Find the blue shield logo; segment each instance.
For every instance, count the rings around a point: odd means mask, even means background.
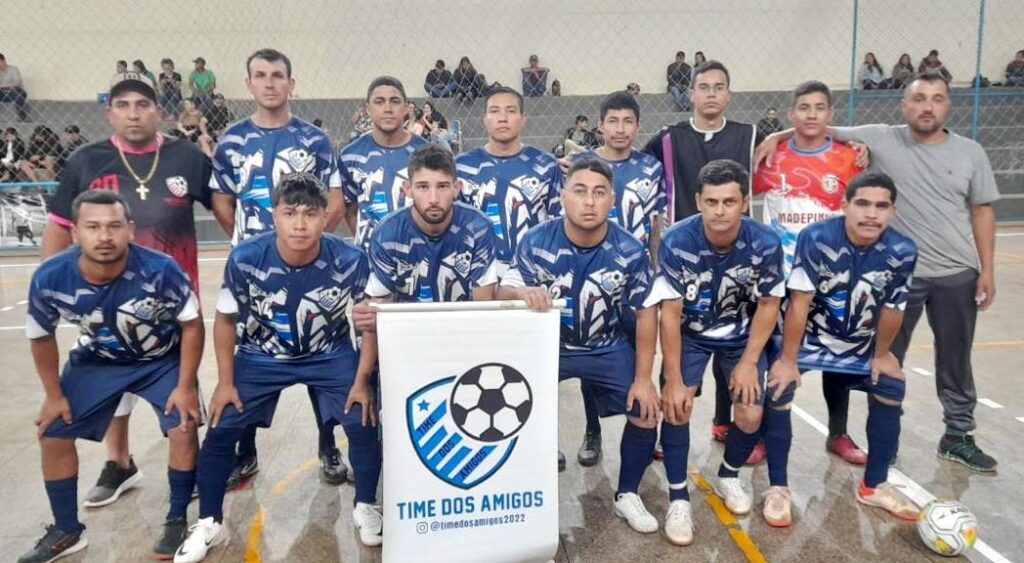
[[[532,392],[526,379],[518,370],[505,364],[487,363],[471,368],[461,375],[442,378],[420,389],[406,399],[407,424],[411,441],[422,463],[437,477],[449,484],[464,489],[471,489],[496,473],[509,458],[518,440],[517,435],[528,420],[532,407]]]

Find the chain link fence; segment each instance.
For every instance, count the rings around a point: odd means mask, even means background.
[[[1024,85],[1024,62],[1011,66],[1023,43],[1024,5],[1020,0],[850,0],[826,2],[807,0],[692,2],[654,0],[629,8],[614,0],[572,0],[555,4],[534,0],[515,2],[382,0],[282,2],[118,2],[111,0],[71,4],[47,1],[31,6],[15,0],[0,0],[5,22],[0,52],[20,73],[28,103],[21,109],[17,92],[0,90],[0,128],[16,130],[25,152],[0,151],[0,246],[30,246],[45,225],[45,191],[53,187],[76,127],[83,139],[100,140],[110,133],[103,110],[104,95],[119,60],[144,63],[145,69],[159,77],[162,59],[172,59],[183,80],[182,97],[189,100],[194,58],[203,57],[233,118],[248,116],[255,108],[244,86],[246,56],[260,47],[273,46],[292,57],[296,87],[292,107],[297,117],[320,121],[339,147],[366,125],[359,114],[367,83],[381,73],[399,77],[417,107],[429,100],[457,133],[456,150],[469,150],[486,143],[482,101],[452,97],[431,99],[424,88],[428,73],[440,58],[453,73],[467,56],[479,76],[455,84],[453,94],[497,83],[521,90],[530,55],[538,55],[537,68],[547,69],[544,95],[527,99],[524,141],[554,152],[574,129],[577,116],[587,117],[587,129],[597,128],[599,101],[609,92],[637,85],[642,112],[640,145],[661,127],[690,117],[684,97],[678,101],[668,92],[667,69],[681,50],[692,67],[697,51],[730,67],[733,95],[727,118],[756,124],[774,107],[784,128],[790,90],[802,80],[822,80],[835,90],[836,124],[900,123],[899,89],[891,89],[894,66],[905,52],[915,70],[933,48],[954,81],[954,108],[947,126],[982,143],[988,151],[1005,199],[996,206],[1000,219],[1024,218],[1024,88],[1007,85],[1017,75]],[[879,64],[883,89],[863,89],[863,59],[870,51]],[[183,110],[172,95],[165,95],[168,117],[161,129],[173,135]],[[200,240],[224,240],[211,218],[200,211]]]

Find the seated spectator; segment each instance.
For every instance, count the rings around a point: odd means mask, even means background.
[[[426,127],[423,121],[423,113],[412,100],[407,101],[407,109],[406,120],[403,127],[413,135],[422,137]]]
[[[528,66],[521,68],[522,77],[523,95],[527,97],[539,97],[544,95],[547,89],[547,82],[550,69],[539,66],[539,57],[534,54],[529,57]]]
[[[372,129],[372,121],[366,109],[365,105],[361,105],[357,111],[352,116],[351,121],[353,128],[349,136],[350,140],[354,140],[363,134]]]
[[[574,154],[591,150],[600,146],[596,134],[588,128],[589,122],[587,117],[583,115],[577,115],[574,126],[565,132],[564,148],[565,158]]]
[[[452,73],[445,68],[445,62],[438,58],[433,69],[427,73],[424,84],[424,88],[431,98],[445,98],[450,97],[457,87],[456,83],[454,82]]]
[[[123,60],[117,60],[116,63],[116,69],[115,73],[111,79],[110,83],[111,87],[124,79],[124,74],[128,72],[128,65],[127,61]]]
[[[765,138],[773,133],[783,130],[783,127],[778,117],[776,107],[769,107],[764,118],[758,121],[756,127],[756,141],[758,144]]]
[[[222,94],[218,93],[214,95],[213,106],[204,114],[199,124],[200,134],[198,141],[198,147],[212,159],[215,147],[220,135],[227,126],[235,120],[233,113],[227,108],[225,99]]]
[[[178,137],[187,139],[195,144],[202,133],[200,126],[203,118],[203,114],[192,100],[184,100],[182,104],[182,109],[178,121],[174,130],[172,130],[171,134]]]
[[[177,119],[180,110],[180,106],[182,99],[182,93],[181,91],[182,79],[181,75],[175,71],[173,59],[165,58],[161,62],[162,73],[159,75],[158,86],[158,102],[168,118]]]
[[[4,130],[2,139],[3,143],[0,146],[0,182],[11,182],[18,181],[21,168],[21,161],[26,157],[26,147],[18,132],[15,128],[11,127]]]
[[[197,57],[194,61],[194,70],[190,73],[189,86],[192,92],[193,103],[203,111],[205,111],[212,107],[212,98],[216,89],[216,77],[212,70],[206,68],[206,62],[204,57]]]
[[[929,52],[927,57],[923,58],[920,63],[918,69],[918,73],[923,73],[927,71],[936,71],[942,74],[947,82],[952,82],[953,78],[951,74],[946,68],[939,58],[939,51],[934,49]]]
[[[915,74],[915,70],[910,55],[904,52],[900,57],[896,65],[894,65],[890,79],[891,79],[891,89],[902,89],[910,82]]]
[[[56,180],[59,175],[59,165],[63,150],[58,136],[48,126],[39,125],[34,130],[28,145],[25,157],[21,162],[21,172],[30,181],[49,181]]]
[[[640,87],[636,82],[630,82],[625,87],[625,91],[630,94],[634,96],[640,96]]]
[[[486,93],[486,80],[483,74],[478,73],[468,57],[463,56],[460,60],[459,65],[453,74],[453,81],[456,86],[455,97],[462,102],[470,102]]]
[[[667,90],[675,103],[680,112],[689,108],[689,91],[691,80],[692,69],[685,61],[685,51],[680,51],[676,53],[675,61],[668,66],[666,72],[667,86]]]
[[[132,64],[133,71],[139,74],[144,76],[149,79],[150,83],[156,84],[157,82],[155,75],[150,71],[146,67],[142,60],[134,60]]]
[[[455,133],[449,130],[449,126],[447,120],[434,106],[431,102],[424,102],[422,111],[423,117],[423,122],[425,126],[424,137],[444,147],[451,152],[452,150],[452,144],[456,139]]]
[[[706,63],[706,57],[702,51],[697,51],[694,57],[694,61],[691,72],[690,80],[690,84],[692,84],[696,70],[700,65]]]
[[[556,97],[561,97],[561,84],[559,80],[555,79],[551,85],[551,96]]]
[[[1021,50],[1016,53],[1014,60],[1007,65],[1005,74],[1006,80],[1005,85],[1010,86],[1015,86],[1020,87],[1024,86],[1024,50]]]
[[[21,75],[18,68],[8,64],[4,55],[0,53],[0,102],[13,102],[16,108],[19,121],[28,121],[29,117],[28,113],[27,94],[24,89]]]
[[[69,125],[64,130],[66,137],[65,143],[63,145],[63,151],[61,157],[61,166],[76,149],[89,142],[81,134],[79,126],[75,125]]]
[[[868,52],[865,56],[864,60],[857,73],[858,81],[861,88],[865,90],[881,89],[885,80],[885,75],[873,52]]]

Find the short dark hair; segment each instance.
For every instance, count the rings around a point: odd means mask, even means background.
[[[163,58],[161,61],[161,66],[167,64],[173,66],[174,64],[173,60],[170,58]]]
[[[589,119],[584,115],[580,114],[575,117],[575,123],[579,124],[580,123],[590,122],[589,121]]]
[[[435,63],[435,68],[444,68],[445,66],[445,61],[441,59],[437,59]]]
[[[937,49],[933,49],[929,51],[928,56],[937,56],[939,55],[939,51]]]
[[[725,65],[718,61],[714,60],[709,60],[702,63],[694,70],[693,79],[694,86],[698,78],[702,74],[714,70],[719,70],[725,74],[727,86],[731,86],[731,78],[729,72],[725,66]]]
[[[856,176],[847,186],[845,193],[845,200],[850,203],[855,196],[858,189],[866,187],[881,188],[888,190],[891,195],[891,203],[895,203],[898,195],[898,191],[894,181],[891,177],[884,173],[879,172],[865,171]]]
[[[948,93],[950,90],[950,84],[946,77],[938,70],[926,70],[926,71],[918,73],[911,79],[908,85],[918,81],[929,82],[942,82],[946,87]]]
[[[272,192],[272,204],[275,208],[279,205],[304,206],[317,209],[326,209],[328,205],[327,196],[327,188],[319,178],[312,174],[303,172],[284,175]]]
[[[97,189],[91,189],[83,192],[74,198],[71,209],[71,215],[72,223],[77,224],[80,214],[82,204],[110,205],[121,204],[124,210],[126,220],[131,222],[132,218],[131,210],[125,198],[118,193],[109,190]]]
[[[611,186],[614,186],[613,171],[609,164],[600,158],[592,157],[583,157],[573,162],[568,169],[566,173],[566,181],[575,173],[582,170],[598,173],[606,178]],[[563,183],[563,187],[568,187],[568,181]]]
[[[246,64],[247,76],[251,77],[250,66],[251,62],[255,59],[261,59],[272,63],[277,62],[282,62],[285,64],[287,77],[291,79],[292,73],[292,67],[290,59],[284,54],[276,49],[268,48],[263,48],[256,51],[248,57]]]
[[[1016,52],[1016,55],[1024,55],[1024,50],[1020,50]],[[1,58],[3,56],[1,55],[0,55]]]
[[[6,61],[6,60],[5,56],[1,53],[0,54],[0,61]]]
[[[679,51],[676,53],[676,57],[684,57],[685,59],[685,52],[683,51]]]
[[[600,106],[600,119],[603,120],[608,112],[612,110],[632,110],[638,122],[640,119],[640,107],[635,97],[627,91],[616,91],[605,97]]]
[[[128,65],[127,61],[125,60],[119,60],[115,63],[118,65],[124,66],[127,67]]]
[[[71,124],[73,125],[69,125],[64,129],[65,133],[74,134],[80,134],[80,129],[78,125]]]
[[[743,196],[749,195],[749,175],[746,169],[739,163],[730,159],[718,159],[709,162],[700,169],[698,174],[697,193],[702,193],[704,186],[718,186],[733,182],[737,183]]]
[[[821,93],[825,95],[829,107],[832,107],[833,101],[832,95],[828,86],[822,82],[813,80],[811,81],[806,81],[798,85],[794,90],[792,96],[792,106],[795,107],[799,98],[806,95],[814,93]]]
[[[507,86],[500,86],[491,89],[487,94],[485,98],[484,108],[485,114],[486,112],[487,104],[492,97],[502,94],[510,94],[516,97],[520,112],[523,112],[523,97],[519,92],[512,88]]]
[[[383,75],[385,76],[379,76],[373,80],[371,82],[367,90],[366,102],[369,102],[373,91],[378,87],[385,86],[395,87],[400,93],[403,100],[407,100],[406,92],[402,83],[400,80],[392,76]]]
[[[455,161],[451,153],[447,150],[436,144],[431,143],[421,147],[413,152],[408,163],[408,177],[411,181],[416,172],[424,169],[436,171],[444,173],[450,176],[454,181],[457,176]]]

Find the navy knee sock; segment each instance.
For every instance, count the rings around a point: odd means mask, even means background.
[[[657,428],[641,428],[628,421],[623,430],[620,448],[620,455],[621,461],[618,488],[618,493],[636,493],[645,471],[652,459],[655,444],[657,440]]]
[[[335,424],[323,424],[321,421],[321,414],[315,390],[311,388],[307,387],[307,391],[312,405],[316,423],[318,427],[319,436],[318,443],[318,452],[322,453],[330,451],[335,448],[334,428]]]
[[[225,494],[227,481],[235,464],[235,446],[239,439],[250,428],[233,428],[215,427],[208,431],[199,455],[196,478],[200,495],[200,518],[212,517],[219,522],[223,520],[223,501]]]
[[[715,407],[714,424],[719,426],[724,425],[730,425],[732,421],[732,400],[728,386],[728,373],[724,378],[720,372],[723,369],[717,358],[713,362],[712,369],[715,380]]]
[[[869,397],[869,410],[867,422],[868,456],[864,477],[865,484],[869,487],[874,487],[886,481],[889,464],[896,452],[899,440],[900,428],[901,406],[896,406],[880,403],[873,395]]]
[[[196,469],[181,471],[168,467],[168,479],[170,491],[170,504],[169,511],[167,515],[168,520],[172,519],[185,518],[187,513],[187,507],[191,500],[196,480]]]
[[[376,427],[372,426],[364,426],[360,423],[352,423],[343,425],[349,444],[349,461],[352,466],[355,483],[355,501],[369,504],[373,504],[376,499],[376,492],[380,477],[382,464],[382,451]]]
[[[57,528],[68,534],[78,533],[83,527],[77,517],[77,491],[78,475],[69,478],[45,482],[45,487]]]
[[[762,425],[762,435],[765,445],[770,485],[784,487],[788,486],[788,460],[792,439],[792,422],[790,409],[779,409],[768,406],[765,410]]]
[[[828,410],[828,420],[829,436],[835,436],[847,434],[847,426],[850,391],[842,376],[822,376],[822,391]]]
[[[661,442],[664,454],[664,464],[669,484],[669,501],[680,500],[689,500],[690,496],[687,487],[687,469],[690,437],[689,424],[675,425],[663,421],[661,429]]]
[[[718,471],[718,477],[736,477],[740,469],[749,457],[761,437],[759,432],[745,433],[734,422],[727,437],[723,459]]]
[[[586,385],[581,385],[581,392],[583,399],[584,411],[586,418],[586,432],[590,434],[600,435],[601,431],[600,420],[596,400],[592,389]]]
[[[256,437],[257,425],[252,425],[243,429],[238,442],[237,451],[238,457],[243,459],[257,456],[256,445]]]

